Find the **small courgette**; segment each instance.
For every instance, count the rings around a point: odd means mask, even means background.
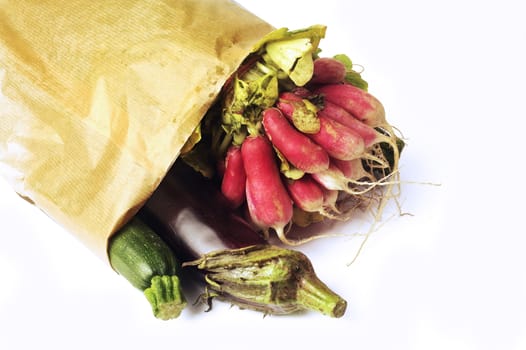
[[[151,305],[153,313],[157,318],[165,320],[177,318],[186,305],[186,301],[182,293],[178,275],[179,271],[179,263],[171,248],[148,226],[138,218],[133,218],[111,238],[109,246],[109,255],[110,263],[114,270],[126,279],[135,287],[141,290]]]

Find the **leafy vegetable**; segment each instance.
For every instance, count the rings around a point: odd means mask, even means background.
[[[282,41],[305,38],[309,38],[311,40],[313,47],[318,48],[321,39],[325,37],[326,30],[326,26],[320,25],[314,25],[309,27],[292,31],[287,28],[280,28],[268,34],[264,37],[255,46],[254,52],[260,54],[265,51],[265,46],[269,43],[278,41]]]
[[[236,77],[232,94],[225,104],[225,109],[222,119],[222,126],[227,135],[231,135],[232,139],[234,145],[241,145],[247,135],[259,135],[261,126],[261,119],[260,115],[263,110],[273,105],[278,97],[278,83],[276,75],[272,73],[266,73],[258,74],[252,69],[252,80],[246,81]]]
[[[303,86],[309,81],[312,76],[313,70],[313,62],[312,55],[315,48],[314,48],[310,39],[308,38],[301,38],[299,39],[295,39],[283,41],[278,41],[272,42],[266,45],[266,54],[263,58],[268,62],[274,64],[287,74],[294,83],[298,86]]]
[[[354,70],[352,61],[347,55],[343,54],[339,54],[334,56],[335,59],[341,62],[345,65],[346,69],[345,80],[346,82],[359,88],[367,91],[368,87],[368,83],[362,78],[360,73]]]

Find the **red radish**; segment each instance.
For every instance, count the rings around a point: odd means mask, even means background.
[[[319,183],[328,190],[345,191],[347,188],[347,182],[345,176],[342,171],[338,168],[332,163],[327,170],[319,173],[312,174],[313,179]]]
[[[309,174],[305,174],[302,178],[295,180],[289,180],[287,183],[287,188],[295,205],[306,212],[315,212],[327,218],[340,220],[342,217],[337,207],[338,194],[338,190],[327,190],[313,179]]]
[[[364,170],[362,174],[360,169],[355,172],[360,174],[358,179],[348,178],[341,169],[336,166],[335,162],[331,162],[329,169],[319,173],[312,174],[312,178],[325,188],[329,190],[341,191],[354,196],[362,195],[368,192],[376,186],[383,186],[391,184],[390,182],[379,181],[372,178],[372,181],[366,179],[362,181],[363,177],[369,177],[373,175],[367,174]],[[351,174],[351,176],[356,176],[356,174]]]
[[[329,169],[319,173],[312,174],[313,179],[323,186],[327,190],[340,191],[355,195],[361,194],[367,192],[364,190],[359,190],[351,188],[349,185],[352,181],[346,177],[342,171],[331,162]],[[370,184],[367,185],[371,186]]]
[[[305,94],[305,96],[308,96],[307,93],[309,90],[305,88],[299,88],[301,89],[296,89],[295,92],[290,92],[286,91],[279,94],[278,104],[281,100],[281,102],[299,102],[303,101],[303,94]]]
[[[329,164],[329,157],[326,151],[321,147],[312,141],[309,137],[295,129],[283,115],[279,109],[275,108],[269,108],[264,111],[262,122],[266,133],[271,142],[293,166],[307,173],[319,172],[328,168]]]
[[[376,183],[376,180],[373,175],[366,171],[365,170],[362,163],[362,159],[357,159],[346,161],[335,159],[331,159],[331,163],[340,170],[347,180],[352,181],[364,181],[368,180]]]
[[[273,148],[268,139],[264,136],[249,136],[244,141],[241,147],[241,151],[246,175],[246,198],[251,220],[268,235],[268,229],[273,228],[281,240],[286,243],[292,243],[285,236],[284,230],[291,220],[293,213],[293,203],[282,181],[277,165]]]
[[[390,125],[385,125],[380,128],[376,129],[358,120],[343,108],[325,99],[324,108],[318,111],[318,116],[322,118],[327,117],[343,124],[351,129],[361,136],[364,141],[364,145],[367,150],[360,158],[370,161],[369,168],[390,168],[387,159],[377,156],[383,152],[377,152],[380,143],[388,144],[395,153],[394,159],[398,159],[399,155],[397,142],[392,129]],[[355,169],[353,176],[345,176],[349,179],[352,180],[357,184],[359,179],[368,179],[376,183],[372,171],[365,171],[360,160],[356,159],[358,162],[354,165]],[[344,166],[344,162],[340,162],[340,166]]]
[[[227,152],[225,159],[225,163],[224,172],[221,184],[221,191],[233,208],[239,207],[245,201],[245,194],[246,176],[240,147],[232,145]]]
[[[309,134],[309,137],[315,141],[319,145],[324,148],[327,153],[332,157],[343,160],[349,160],[358,158],[365,153],[365,145],[364,141],[359,134],[342,124],[332,119],[323,116],[319,116],[320,124],[320,131],[315,134]]]
[[[302,103],[303,99],[295,93],[291,92],[284,92],[279,95],[278,100],[276,104],[277,108],[290,120],[292,118],[296,105],[295,103]]]
[[[304,176],[296,180],[289,180],[287,183],[287,188],[292,199],[295,205],[301,209],[308,212],[319,212],[324,203],[324,194],[323,190],[318,183],[313,180],[307,173]]]
[[[331,159],[331,164],[332,164],[341,171],[343,175],[347,178],[348,178],[352,177],[355,166],[354,167],[355,162],[361,162],[361,159],[358,159],[347,161],[336,159]]]
[[[309,82],[309,84],[327,84],[340,83],[344,81],[346,74],[346,68],[344,64],[336,59],[327,57],[317,58],[319,59],[314,60],[313,76]]]
[[[343,108],[327,100],[326,100],[322,109],[318,111],[318,116],[322,116],[327,117],[336,121],[348,127],[353,130],[363,138],[366,148],[377,142],[379,134],[374,128],[364,123],[357,119]]]
[[[387,134],[381,133],[374,128],[357,119],[350,113],[338,105],[327,100],[324,100],[324,107],[317,112],[318,118],[330,118],[352,130],[362,138],[364,142],[364,147],[368,148],[377,143],[384,142],[391,145],[393,148],[396,147],[396,142],[388,134],[392,134],[392,131]],[[316,95],[306,88],[301,87],[293,90],[293,92],[285,92],[281,93],[277,104],[278,107],[290,121],[295,108],[299,108],[304,100]],[[366,154],[365,157],[377,161],[379,161],[370,154]],[[390,131],[390,126],[385,125]]]
[[[317,213],[327,218],[337,220],[345,220],[349,218],[348,213],[342,213],[338,207],[339,191],[337,190],[327,190],[313,179],[308,173],[301,178],[296,180],[289,180],[287,183],[287,188],[296,207],[306,212]]]
[[[289,119],[292,118],[295,108],[304,107],[305,102],[312,94],[308,89],[301,87],[302,88],[297,88],[292,92],[287,91],[280,93],[276,105]]]
[[[317,114],[320,125],[319,131],[315,133],[306,134],[325,150],[332,157],[345,160],[353,159],[361,156],[365,151],[365,145],[364,141],[359,134],[342,124],[334,120],[318,114]],[[280,94],[277,106],[288,119],[292,121],[294,110],[304,101],[301,97],[291,92],[285,92]]]
[[[343,173],[342,174],[347,182],[347,186],[348,190],[346,192],[353,194],[363,194],[377,186],[382,184],[376,179],[371,171],[366,171],[363,166],[362,159],[356,159],[348,161],[344,161],[335,159],[331,159],[331,164]],[[340,176],[336,173],[330,176]]]
[[[292,90],[292,94],[297,97],[304,98],[308,98],[312,96],[312,92],[308,89],[304,87],[297,87]],[[286,97],[287,95],[282,96],[286,99]]]
[[[326,100],[340,106],[350,113],[355,117],[366,124],[373,127],[382,126],[386,123],[385,118],[385,111],[383,106],[378,99],[366,91],[347,83],[341,84],[328,84],[318,87],[313,91],[317,94],[323,94]]]

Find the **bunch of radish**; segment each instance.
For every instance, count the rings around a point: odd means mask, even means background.
[[[293,223],[295,213],[316,213],[319,218],[348,219],[354,209],[381,197],[375,189],[394,182],[388,178],[395,173],[400,149],[400,141],[386,121],[384,108],[378,99],[363,89],[345,81],[347,70],[344,64],[337,59],[325,57],[314,60],[312,79],[304,86],[280,91],[275,104],[261,110],[260,116],[261,126],[258,131],[245,137],[241,144],[232,143],[226,153],[220,174],[221,191],[235,209],[246,204],[251,221],[267,235],[272,228],[282,241],[288,244],[295,244],[301,242],[288,239],[286,235],[287,228]],[[295,170],[294,175],[288,176],[281,170],[283,161]]]
[[[213,108],[202,124],[199,136],[207,146],[197,145],[192,153],[186,157],[188,162],[209,177],[214,177],[233,209],[245,214],[252,223],[268,237],[272,229],[283,243],[298,244],[310,239],[291,239],[286,235],[294,224],[304,226],[327,219],[346,220],[352,218],[357,209],[383,208],[397,179],[398,160],[404,144],[386,120],[383,104],[367,90],[368,85],[354,69],[348,56],[318,57],[316,45],[306,51],[302,51],[308,42],[301,31],[290,34],[284,42],[286,49],[271,46],[247,58],[236,74],[225,86],[217,107]],[[205,169],[207,161],[217,167],[215,175]],[[316,42],[324,32],[312,34],[311,42]],[[203,147],[208,160],[202,161]],[[288,55],[295,55],[295,60],[289,60]]]

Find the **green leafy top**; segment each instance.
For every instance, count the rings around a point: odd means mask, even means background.
[[[353,64],[351,60],[347,55],[343,54],[334,55],[333,58],[343,63],[346,69],[345,81],[348,83],[366,91],[367,91],[368,87],[368,83],[362,78],[360,73],[354,70]]]
[[[276,103],[279,93],[279,86],[291,82],[296,86],[303,86],[311,79],[313,72],[313,56],[321,39],[325,34],[325,27],[317,25],[302,30],[290,31],[285,28],[279,29],[264,37],[256,46],[254,54],[262,58],[247,71],[240,76],[236,76],[232,88],[226,92],[226,97],[222,117],[224,131],[232,136],[234,144],[241,144],[247,135],[256,135],[260,132],[261,124],[261,112]]]

